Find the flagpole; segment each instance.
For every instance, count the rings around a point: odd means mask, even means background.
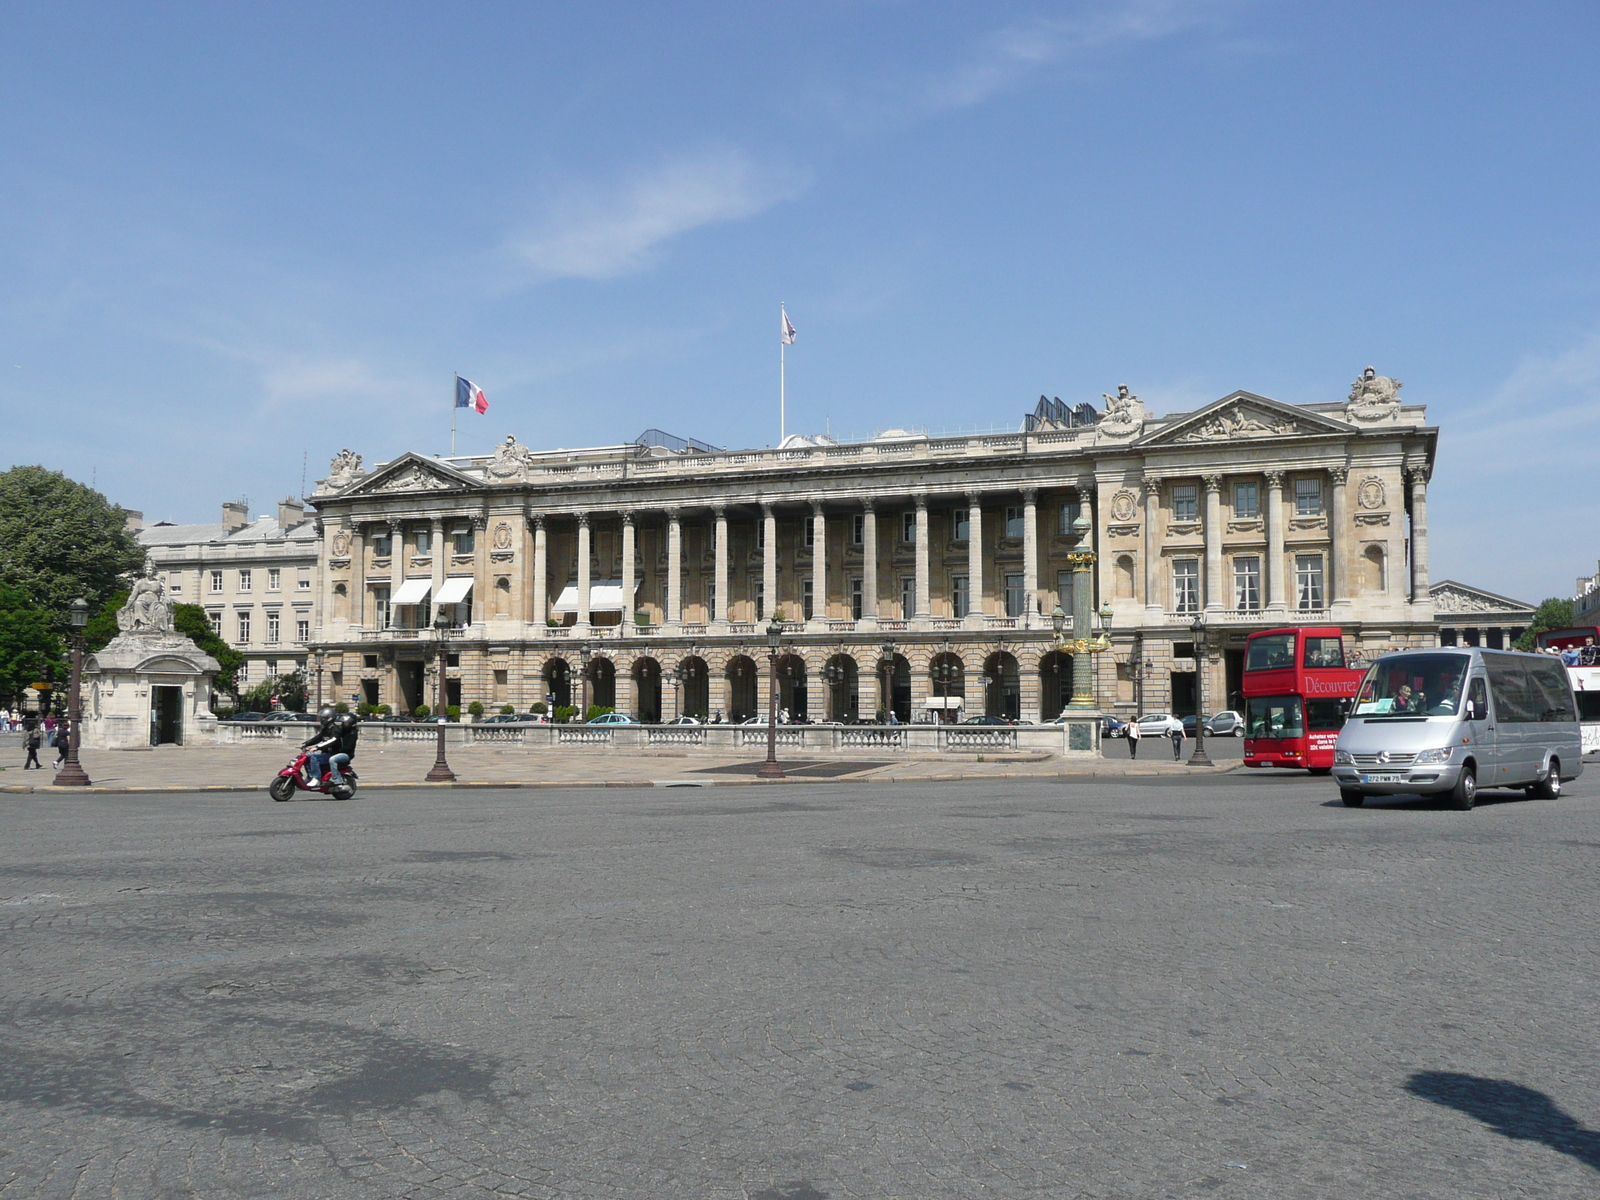
[[[785,354],[787,342],[787,336],[784,322],[786,318],[786,308],[784,302],[780,302],[780,446],[786,435],[786,395]]]
[[[451,396],[452,414],[451,441],[451,458],[456,457],[456,428],[457,396],[459,392],[460,377],[457,373],[455,376],[456,384]]]

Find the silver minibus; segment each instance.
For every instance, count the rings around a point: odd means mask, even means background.
[[[1559,658],[1543,655],[1452,647],[1391,653],[1376,660],[1366,674],[1335,746],[1333,773],[1345,805],[1360,806],[1368,795],[1447,793],[1455,809],[1472,809],[1479,788],[1521,788],[1536,798],[1557,798],[1563,782],[1582,774],[1582,742],[1577,710],[1568,676]]]

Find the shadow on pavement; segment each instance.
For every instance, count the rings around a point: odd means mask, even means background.
[[[1421,1072],[1413,1075],[1405,1085],[1409,1093],[1477,1118],[1495,1132],[1510,1139],[1536,1141],[1575,1158],[1594,1169],[1600,1170],[1600,1133],[1585,1128],[1542,1092],[1511,1082],[1450,1072]]]
[[[1448,793],[1428,794],[1399,794],[1387,796],[1368,795],[1360,808],[1370,810],[1409,811],[1435,811],[1452,809]],[[1517,802],[1536,803],[1520,790],[1505,790],[1497,791],[1481,790],[1476,794],[1475,807],[1489,807]],[[1343,806],[1343,801],[1336,796],[1323,803],[1323,807],[1338,808]]]

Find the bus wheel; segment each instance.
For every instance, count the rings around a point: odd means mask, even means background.
[[[1560,766],[1558,759],[1552,758],[1549,767],[1549,771],[1545,779],[1537,782],[1529,788],[1529,794],[1532,798],[1551,800],[1559,798],[1561,791]]]
[[[1450,795],[1451,806],[1457,810],[1466,811],[1474,807],[1477,789],[1475,770],[1470,766],[1464,766],[1456,784]]]
[[[1331,774],[1332,767],[1311,767],[1307,769],[1311,776],[1327,776]]]
[[[1351,789],[1341,789],[1339,794],[1344,805],[1348,807],[1361,807],[1364,802],[1364,795],[1359,791]]]

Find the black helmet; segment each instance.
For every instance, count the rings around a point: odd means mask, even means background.
[[[324,726],[330,726],[338,714],[332,705],[324,705],[317,711],[317,717],[320,724]]]
[[[347,732],[353,729],[359,724],[360,718],[354,713],[347,712],[338,716],[335,723],[337,728],[342,732]]]

